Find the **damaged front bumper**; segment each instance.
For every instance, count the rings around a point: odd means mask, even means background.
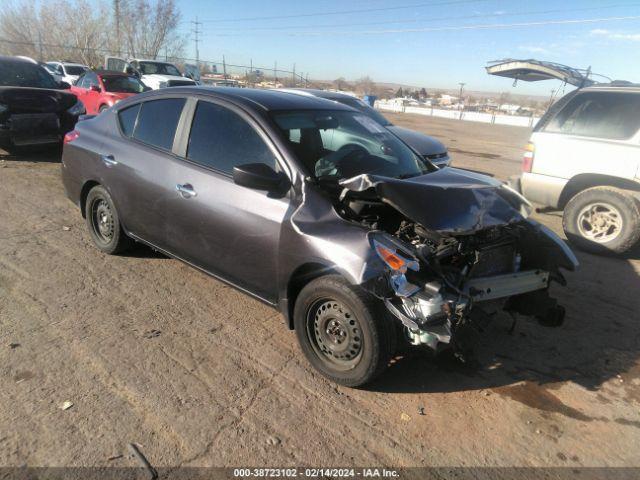
[[[409,296],[398,296],[394,299],[385,298],[385,304],[390,313],[404,325],[409,342],[414,345],[426,345],[434,350],[438,349],[439,345],[451,343],[455,328],[460,324],[460,320],[469,315],[471,308],[479,303],[495,300],[503,300],[541,290],[546,291],[549,285],[549,273],[541,270],[529,270],[508,274],[469,279],[458,293],[447,293],[446,288],[438,282],[431,282],[423,289]]]

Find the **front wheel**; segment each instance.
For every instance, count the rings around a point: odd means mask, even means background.
[[[640,237],[640,212],[638,201],[627,191],[613,187],[602,186],[590,188],[579,193],[570,199],[564,210],[563,219],[563,228],[568,239],[575,245],[583,250],[598,253],[623,253],[637,243]]]
[[[334,382],[347,386],[356,387],[370,382],[385,370],[394,351],[395,331],[379,300],[358,287],[348,284],[344,278],[338,275],[327,275],[314,280],[304,287],[297,298],[294,311],[294,324],[298,340],[304,354],[313,367]]]

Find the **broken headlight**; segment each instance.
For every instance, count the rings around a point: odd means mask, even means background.
[[[409,282],[405,276],[409,269],[415,272],[419,271],[419,262],[412,254],[407,252],[400,243],[400,242],[384,234],[374,234],[371,238],[372,246],[378,256],[390,270],[390,285],[397,295],[403,297],[407,297],[412,295],[419,291],[420,287]]]

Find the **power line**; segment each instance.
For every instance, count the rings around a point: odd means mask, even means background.
[[[520,27],[527,27],[553,25],[582,24],[591,23],[601,23],[615,21],[638,20],[640,16],[620,16],[618,17],[612,17],[585,19],[575,19],[551,20],[532,22],[509,23],[493,24],[482,24],[459,26],[452,26],[432,27],[405,29],[366,30],[356,31],[347,31],[343,30],[335,31],[327,31],[283,32],[283,35],[290,36],[309,36],[338,35],[346,36],[367,35],[377,35],[407,33],[420,33],[450,31],[473,30],[487,30]],[[247,31],[240,33],[231,33],[227,34],[223,33],[213,34],[216,36],[246,36],[254,33],[260,36],[261,32]]]
[[[562,13],[570,13],[599,10],[608,10],[618,8],[640,6],[640,3],[632,4],[620,4],[591,7],[563,9],[544,10],[510,13],[501,13],[479,14],[459,16],[433,17],[426,19],[408,19],[389,21],[390,20],[372,22],[356,23],[331,24],[311,25],[300,25],[294,26],[290,25],[280,26],[258,27],[250,27],[254,30],[278,30],[316,28],[327,28],[382,25],[417,23],[432,23],[445,20],[462,20],[482,18],[505,17],[509,17],[529,15],[540,15]],[[219,30],[227,30],[236,29],[239,27],[233,26],[216,27]]]
[[[378,12],[438,6],[473,3],[485,2],[489,0],[450,0],[446,1],[387,7],[348,10],[325,12],[320,12],[279,16],[248,17],[221,19],[203,20],[203,22],[208,23],[235,22],[247,21],[285,19],[311,17],[325,16],[342,15],[360,13]]]

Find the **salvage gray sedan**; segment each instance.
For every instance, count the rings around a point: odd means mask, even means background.
[[[454,168],[438,169],[415,153],[382,126],[356,110],[326,100],[275,91],[224,88],[178,87],[142,94],[123,101],[97,117],[81,121],[66,138],[61,175],[69,198],[79,206],[96,247],[107,254],[120,253],[136,240],[190,264],[281,310],[288,328],[295,330],[303,351],[312,365],[331,380],[349,386],[365,385],[382,372],[401,344],[421,345],[434,350],[452,348],[459,357],[469,354],[468,329],[488,318],[485,312],[497,306],[556,326],[562,322],[564,311],[547,293],[550,281],[564,282],[560,269],[573,270],[578,264],[573,254],[555,234],[528,218],[527,200],[494,179]]]

